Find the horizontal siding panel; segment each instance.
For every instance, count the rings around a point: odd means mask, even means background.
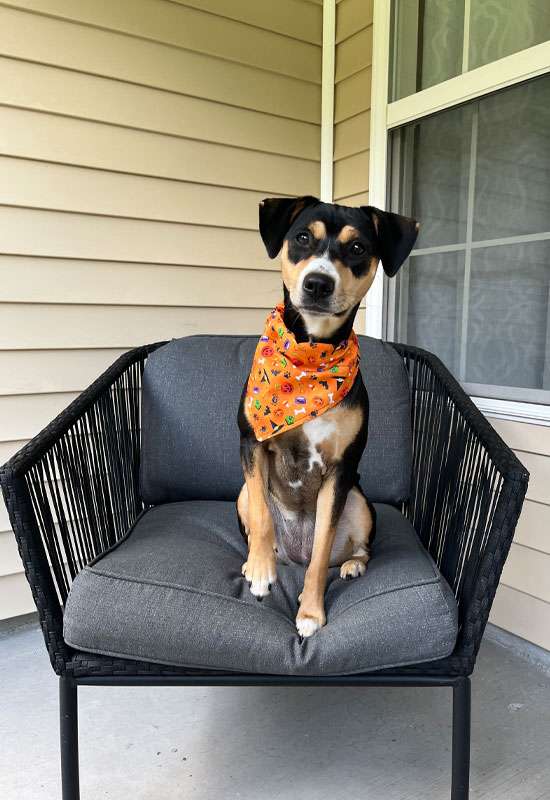
[[[258,226],[258,207],[265,193],[148,177],[0,156],[0,204],[46,209],[205,225],[213,224],[256,231]],[[55,192],[50,191],[55,185]]]
[[[0,504],[0,531],[8,533],[10,530],[10,522],[8,514],[7,509],[3,501]],[[0,466],[5,463],[5,460],[0,460]],[[0,559],[0,569],[2,564]],[[0,537],[3,535],[0,533]]]
[[[66,392],[79,392],[85,388],[113,363],[126,350],[114,348],[98,349],[99,350],[0,351],[0,395],[13,395]],[[1,453],[0,463],[3,463]]]
[[[532,595],[550,604],[550,555],[529,548],[513,542],[502,573],[501,582],[508,586]]]
[[[0,57],[1,103],[8,105],[82,118],[156,132],[315,160],[319,160],[320,144],[320,129],[318,125],[235,107],[201,98],[185,96],[102,77],[89,75],[49,66]]]
[[[77,397],[78,393],[58,393],[27,396],[20,396],[14,397],[6,396],[0,397],[0,440],[7,440],[13,437],[20,439],[30,439],[38,433]]]
[[[0,578],[0,619],[7,619],[36,611],[28,583],[23,573],[18,573]]]
[[[542,600],[533,597],[501,584],[497,591],[489,620],[494,624],[544,648],[550,651],[550,605]]]
[[[537,453],[543,455],[550,456],[550,426],[523,423],[519,422],[494,418],[489,419],[491,424],[509,446],[516,450]]]
[[[336,42],[339,43],[351,36],[359,30],[372,24],[373,18],[373,0],[343,0],[338,4],[336,18]]]
[[[354,155],[336,162],[334,166],[334,196],[342,196],[352,194],[356,194],[366,190],[369,184],[369,151]]]
[[[268,259],[258,232],[136,220],[16,208],[0,207],[0,253],[66,258],[166,264],[206,264],[211,266],[250,269],[265,268],[275,270],[279,266]]]
[[[335,88],[335,108],[334,121],[337,123],[369,109],[371,104],[371,67],[368,68],[338,83]]]
[[[518,457],[522,462],[530,473],[529,484],[526,497],[531,500],[550,505],[550,458],[539,454],[517,452]]]
[[[0,108],[0,154],[152,176],[286,194],[313,193],[318,186],[319,165],[315,162],[153,133],[149,133],[93,122],[18,109]]]
[[[263,325],[268,309],[137,307],[126,306],[110,307],[101,306],[0,304],[0,313],[3,324],[0,328],[0,350],[107,348],[128,348],[147,343],[200,333],[232,333],[256,335]],[[3,419],[4,433],[0,439],[11,440],[25,438],[32,434],[12,429],[8,421]]]
[[[25,445],[27,440],[12,440],[4,442],[0,442],[0,465],[3,465]],[[7,520],[8,518],[4,503],[0,501],[0,519]],[[0,523],[0,529],[5,530],[9,527],[9,523],[4,522]],[[2,511],[5,511],[5,517],[1,518]]]
[[[372,61],[372,26],[359,31],[343,42],[336,47],[335,64],[335,82],[337,83],[350,76],[355,74],[371,65]]]
[[[370,144],[370,112],[366,111],[334,126],[334,159],[337,160],[350,156],[369,148]]]
[[[550,505],[547,505],[527,500],[524,503],[518,524],[515,532],[514,541],[518,543],[545,553],[550,554]],[[550,583],[550,574],[548,579]]]
[[[320,86],[294,78],[265,71],[260,72],[256,68],[140,39],[3,7],[0,11],[0,25],[3,55],[72,69],[213,100],[310,122],[318,123],[320,115]]]
[[[278,271],[259,271],[203,267],[113,263],[104,261],[82,261],[0,256],[0,302],[43,303],[60,303],[157,306],[197,306],[265,308],[274,306],[282,296],[281,279]]]
[[[14,533],[10,530],[0,530],[0,581],[3,576],[19,573],[23,570],[22,562],[18,551]]]
[[[268,4],[255,2],[248,0],[173,0],[183,5],[193,7],[262,28],[298,38],[305,41],[320,45],[322,41],[322,10],[300,0],[279,0],[275,3]]]
[[[338,198],[335,198],[335,202],[345,205],[356,206],[368,204],[368,196],[369,198],[368,192],[363,192],[353,195],[346,196]]]
[[[94,0],[4,0],[5,5],[50,15],[62,19],[106,29],[232,61],[313,82],[319,82],[321,69],[321,47],[306,42],[290,39],[278,33],[244,24],[227,18],[222,18],[195,8],[156,0],[121,0],[99,3]],[[265,7],[265,17],[270,15]],[[296,21],[299,29],[300,23],[299,17]]]

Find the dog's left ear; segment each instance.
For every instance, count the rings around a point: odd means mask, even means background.
[[[312,196],[305,196],[296,198],[266,198],[259,204],[259,230],[267,251],[270,258],[275,258],[281,249],[285,236],[297,215],[307,207],[319,203],[318,199]]]
[[[419,225],[414,219],[406,217],[390,212],[383,211],[371,206],[362,206],[361,210],[372,219],[377,234],[379,255],[384,270],[389,277],[395,276],[397,272],[410,253],[418,235]]]

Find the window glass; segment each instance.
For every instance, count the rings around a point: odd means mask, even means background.
[[[462,0],[394,0],[392,7],[392,36],[390,101],[397,100],[466,72],[550,39],[550,0],[470,0],[466,3]]]
[[[470,0],[470,27],[468,67],[472,69],[492,62],[503,57],[543,42],[550,38],[550,0]]]
[[[538,233],[549,229],[550,222],[550,78],[524,84],[486,98],[479,106],[477,133],[475,185],[475,202],[473,222],[473,240],[491,239],[506,236]]]
[[[394,4],[393,31],[394,50],[393,55],[393,85],[390,95],[391,99],[396,100],[460,74],[462,70],[462,60],[464,17],[464,0],[451,1],[440,0],[400,0]]]
[[[436,352],[473,394],[550,403],[550,75],[407,125],[391,134],[391,177],[393,209],[418,217],[422,233],[407,265],[401,271],[395,291],[395,323],[390,335]]]

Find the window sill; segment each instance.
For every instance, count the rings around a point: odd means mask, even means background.
[[[550,426],[550,406],[541,404],[523,402],[471,396],[471,398],[475,405],[487,416],[514,421],[520,423],[524,423],[535,424],[545,426]]]

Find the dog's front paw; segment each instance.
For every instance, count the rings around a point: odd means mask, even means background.
[[[260,601],[270,592],[272,585],[277,581],[275,552],[270,548],[255,548],[249,552],[248,560],[242,565],[242,574],[248,582],[251,593]]]
[[[318,630],[326,624],[326,618],[323,607],[319,609],[311,608],[308,609],[304,603],[303,596],[301,596],[301,604],[296,617],[296,627],[298,632],[301,637],[306,638],[311,636]]]

